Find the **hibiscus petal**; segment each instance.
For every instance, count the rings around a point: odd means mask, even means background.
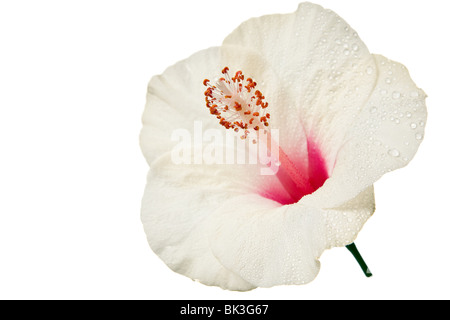
[[[375,202],[373,186],[369,186],[355,198],[333,209],[322,209],[326,223],[326,230],[327,248],[342,247],[350,244],[355,241],[357,235],[367,220],[371,217],[375,210]]]
[[[225,208],[237,198],[254,208],[274,209],[282,207],[279,203],[258,195],[259,190],[265,186],[272,186],[280,182],[273,176],[265,176],[260,174],[260,165],[195,165],[173,164],[170,152],[158,158],[152,164],[142,202],[141,217],[148,241],[152,249],[172,270],[208,285],[213,285],[232,290],[249,290],[255,287],[233,270],[226,269],[213,253],[210,247],[210,239],[215,230],[214,224],[216,212],[224,204]],[[227,252],[230,244],[228,239],[222,245]]]
[[[172,134],[175,130],[185,129],[192,133],[194,120],[201,121],[204,129],[217,126],[217,121],[206,110],[203,92],[204,88],[202,83],[206,75],[213,70],[220,70],[220,48],[215,47],[201,51],[182,61],[166,69],[163,74],[153,77],[148,85],[147,104],[142,118],[143,126],[140,138],[141,148],[149,164],[159,156],[172,149],[176,145],[176,141],[171,140]]]
[[[246,21],[224,40],[224,45],[238,45],[251,48],[259,52],[281,80],[283,94],[289,96],[288,114],[296,127],[303,125],[306,135],[320,150],[325,159],[330,174],[333,168],[337,152],[342,144],[347,131],[372,91],[377,77],[375,63],[370,53],[355,31],[341,18],[331,11],[310,3],[302,3],[296,12],[289,14],[264,16]],[[281,137],[287,133],[280,132]]]
[[[237,171],[238,166],[216,165],[173,165],[169,153],[154,161],[148,176],[148,181],[142,202],[141,217],[148,241],[152,249],[172,270],[208,285],[213,285],[235,290],[249,290],[255,287],[244,280],[237,274],[223,267],[215,257],[210,249],[208,236],[211,231],[208,220],[219,205],[234,197],[243,195],[243,191],[253,188],[240,178],[252,167]]]
[[[269,287],[277,285],[283,285],[304,284],[314,280],[320,269],[320,264],[318,260],[324,250],[337,245],[346,245],[353,241],[364,223],[374,210],[373,188],[370,187],[354,199],[343,206],[332,210],[323,210],[317,207],[305,206],[301,203],[272,209],[267,201],[251,195],[236,197],[223,204],[211,218],[211,225],[215,227],[211,235],[211,246],[215,255],[226,268],[238,274],[247,281],[258,287]]]
[[[378,77],[376,86],[362,111],[355,120],[346,137],[346,141],[338,153],[332,176],[326,181],[324,185],[313,194],[302,199],[306,203],[331,208],[339,205],[347,201],[375,182],[385,173],[405,166],[414,156],[424,136],[424,131],[427,115],[425,104],[426,94],[415,85],[411,79],[407,70],[403,65],[376,54],[374,57],[377,63]]]

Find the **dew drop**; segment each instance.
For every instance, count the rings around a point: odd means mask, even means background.
[[[415,135],[415,138],[418,140],[422,140],[423,136],[422,134],[418,133]]]
[[[344,55],[346,55],[346,56],[350,54],[350,51],[347,49],[343,51]]]
[[[354,44],[352,47],[353,51],[358,51],[359,49],[358,45]]]
[[[416,91],[414,91],[410,93],[410,96],[414,98],[418,97],[419,95],[420,94]]]
[[[417,124],[415,123],[411,123],[410,126],[412,129],[416,129],[417,128]]]
[[[373,73],[373,68],[371,67],[367,67],[366,72],[369,76],[370,75]]]
[[[412,115],[411,112],[407,112],[406,115],[407,118],[411,118]]]
[[[392,82],[390,78],[386,78],[385,82],[388,84],[390,84]]]
[[[397,99],[401,97],[399,96],[401,96],[399,92],[395,91],[392,95],[393,99]]]
[[[388,152],[389,155],[395,157],[396,157],[400,156],[400,152],[396,149],[390,149]]]
[[[422,128],[425,124],[423,121],[420,121],[419,124]]]
[[[374,143],[374,145],[379,146],[381,146],[382,145],[381,141],[377,140],[375,140]]]
[[[377,112],[377,108],[376,107],[372,107],[370,110],[370,111],[372,114]]]

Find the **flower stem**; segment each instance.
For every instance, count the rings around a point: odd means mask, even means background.
[[[367,278],[372,277],[372,274],[370,270],[360,254],[355,244],[356,243],[350,243],[352,244],[346,246],[346,247],[352,254],[360,266],[364,273]]]

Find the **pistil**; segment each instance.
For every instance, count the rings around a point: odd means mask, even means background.
[[[233,77],[230,76],[228,66],[222,70],[222,76],[213,84],[209,79],[205,79],[203,83],[207,88],[205,92],[205,97],[206,105],[212,115],[216,116],[220,124],[226,128],[242,133],[241,139],[246,139],[252,131],[256,131],[257,136],[263,135],[267,135],[266,139],[259,139],[260,142],[267,143],[267,149],[270,154],[270,166],[276,165],[276,175],[291,199],[292,203],[301,199],[304,195],[312,193],[314,189],[310,182],[307,173],[301,171],[272,137],[269,128],[269,123],[271,116],[267,111],[269,104],[265,101],[265,97],[260,90],[256,89],[257,83],[251,78],[246,78],[241,71],[237,71]],[[278,152],[272,154],[273,149]],[[254,138],[253,143],[258,142]]]

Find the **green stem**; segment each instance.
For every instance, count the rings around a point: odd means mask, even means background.
[[[360,254],[355,244],[354,243],[350,243],[352,244],[346,246],[346,247],[352,254],[356,260],[358,262],[366,277],[372,277],[372,274],[367,265]]]

